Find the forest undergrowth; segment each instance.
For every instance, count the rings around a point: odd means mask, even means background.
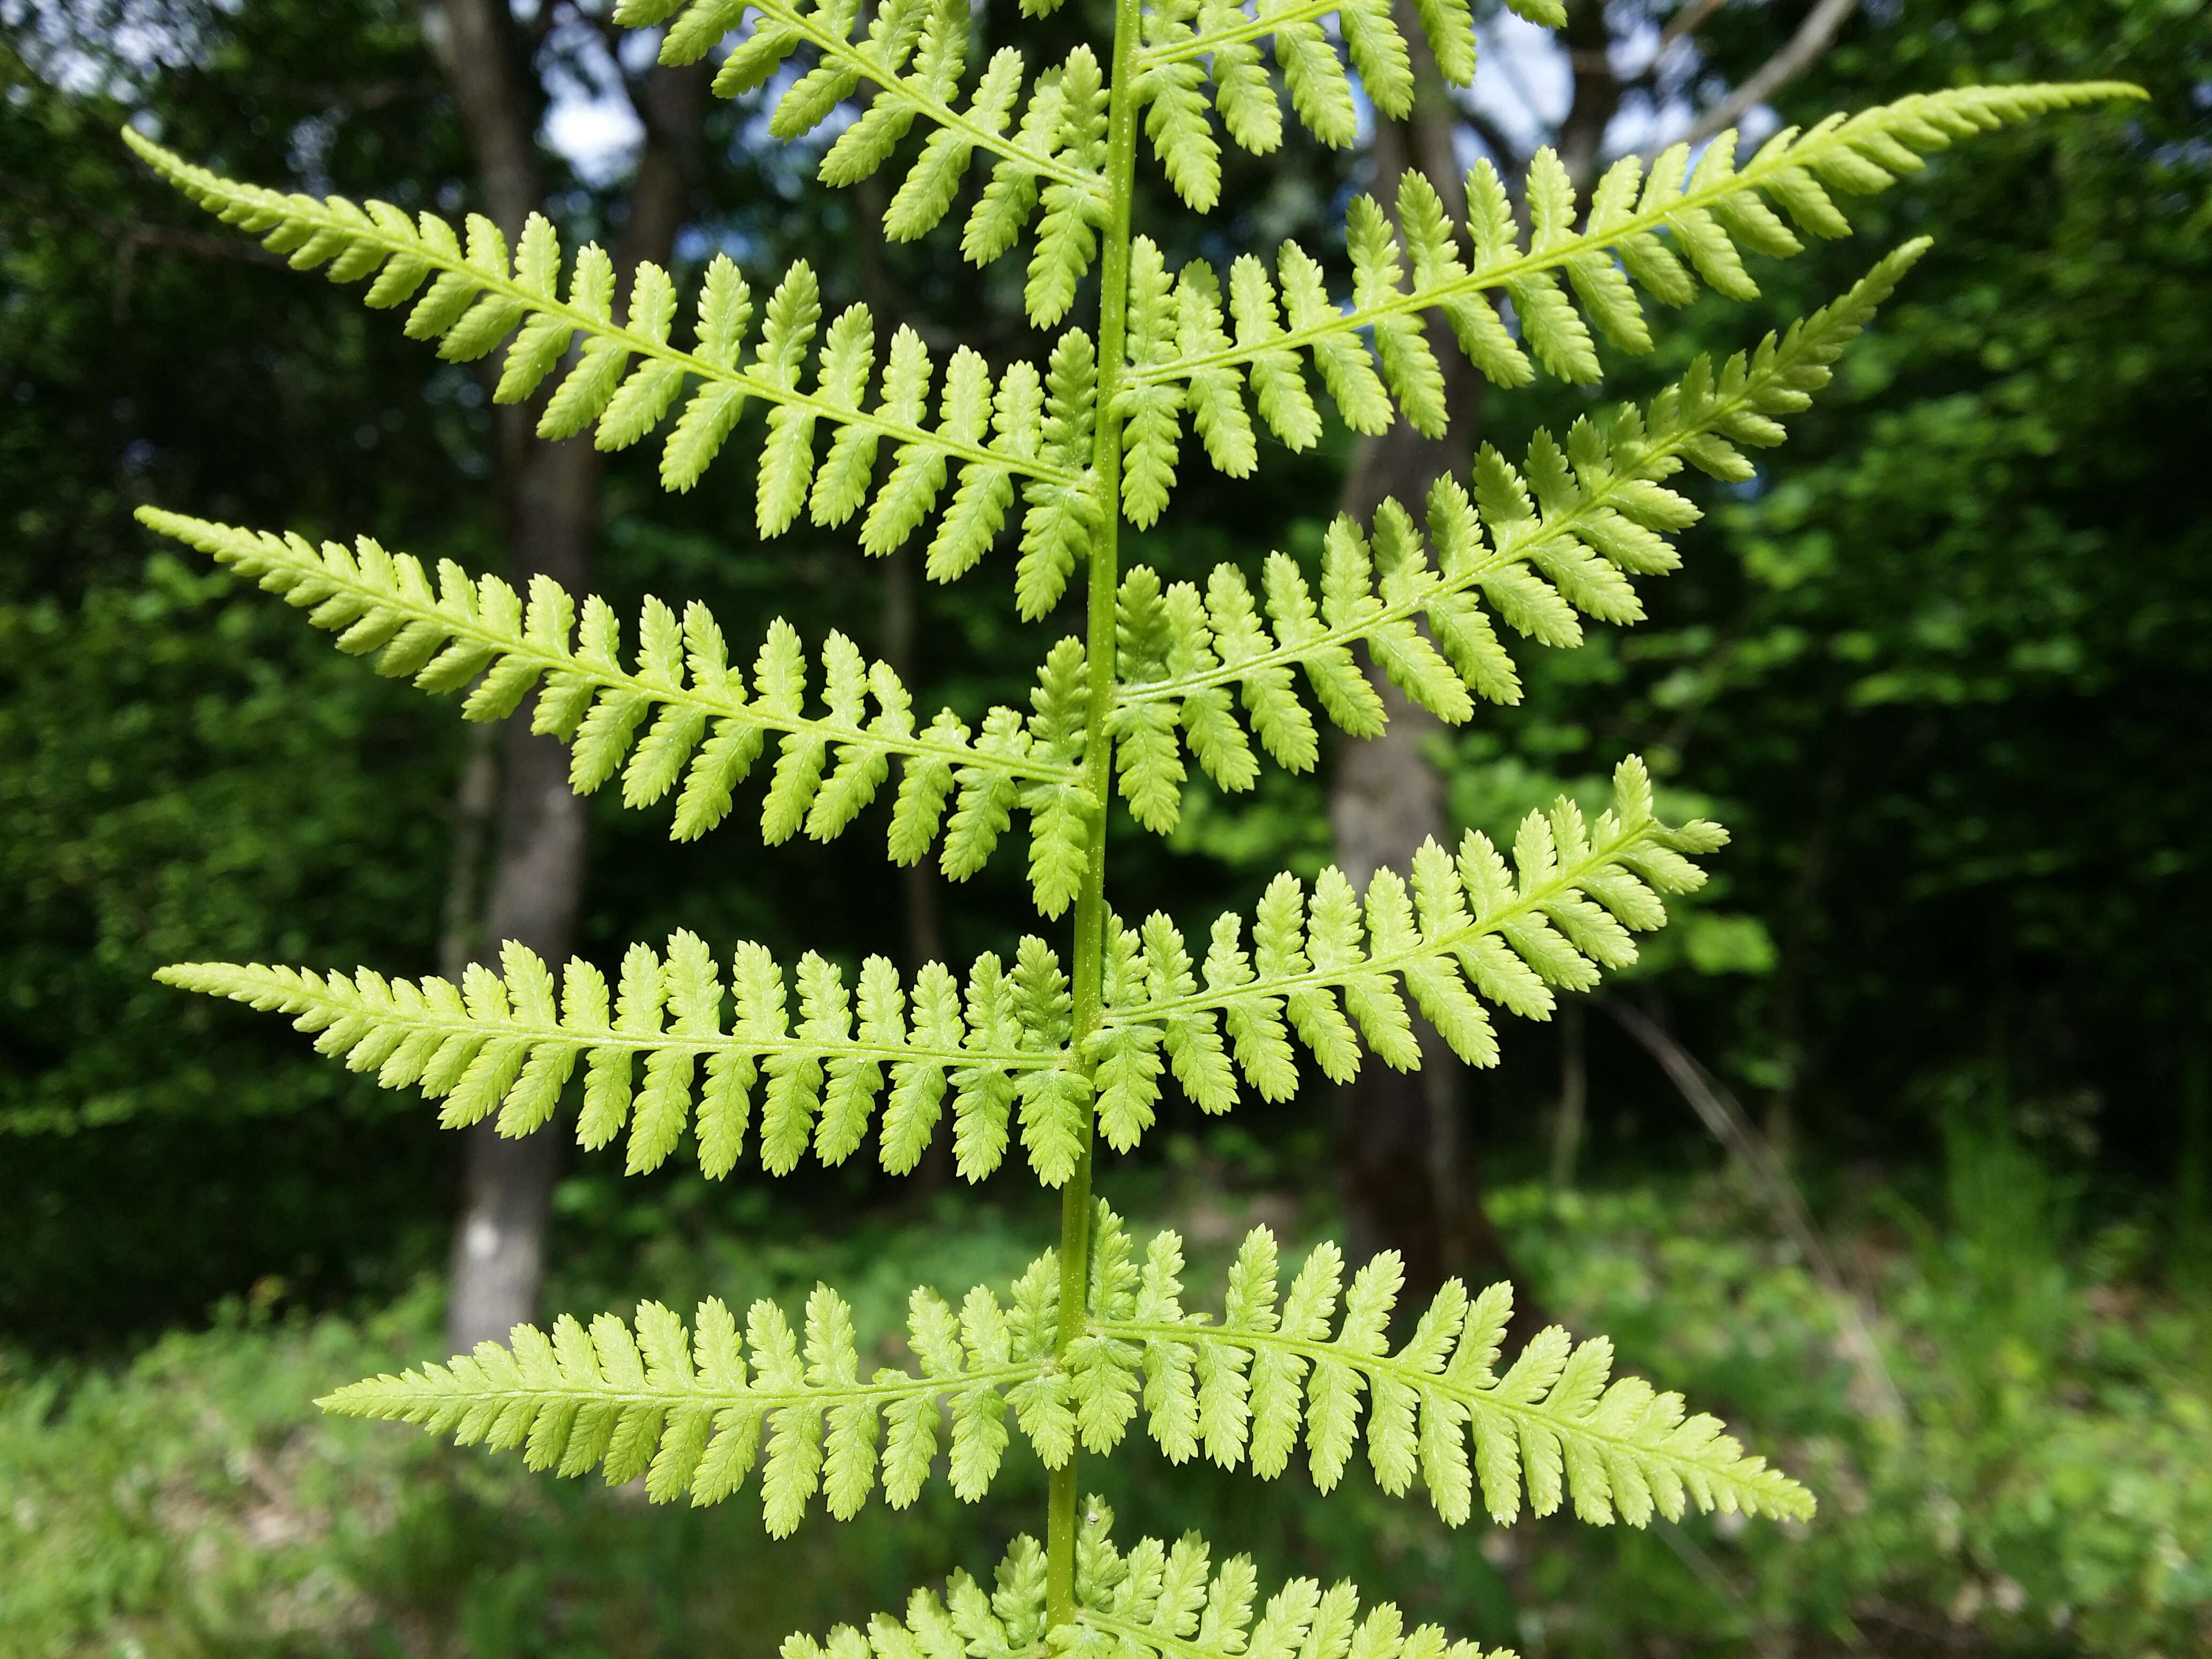
[[[1262,1569],[1392,1573],[1413,1615],[1444,1620],[1530,1656],[1731,1653],[2186,1656],[2212,1642],[2212,1368],[2205,1293],[2158,1282],[2154,1237],[2138,1223],[2092,1220],[2037,1152],[1961,1121],[1951,1131],[1948,1182],[1918,1206],[1876,1199],[1831,1237],[1906,1413],[1899,1422],[1870,1406],[1865,1365],[1839,1335],[1839,1308],[1739,1182],[1728,1176],[1650,1176],[1561,1193],[1534,1182],[1502,1188],[1492,1203],[1509,1248],[1548,1315],[1615,1333],[1625,1358],[1782,1449],[1822,1499],[1820,1525],[1778,1530],[1703,1522],[1634,1534],[1549,1522],[1455,1534],[1356,1478],[1342,1501],[1322,1504],[1294,1477],[1257,1506],[1154,1455],[1122,1467],[1109,1495],[1123,1515],[1202,1524],[1231,1505]],[[289,1312],[273,1281],[199,1330],[169,1334],[130,1361],[87,1368],[0,1358],[0,1651],[16,1656],[519,1656],[586,1659],[688,1654],[732,1632],[830,1624],[1008,1534],[1044,1484],[1031,1459],[977,1509],[927,1496],[921,1524],[811,1524],[772,1555],[749,1508],[649,1514],[641,1492],[534,1480],[514,1465],[319,1416],[307,1403],[319,1377],[390,1368],[435,1337],[441,1294],[428,1280],[394,1304],[351,1317]],[[564,1193],[577,1231],[617,1243],[578,1259],[555,1292],[561,1306],[744,1283],[794,1297],[830,1274],[885,1328],[912,1279],[957,1285],[1018,1270],[1025,1218],[974,1206],[869,1218],[810,1238],[767,1211],[699,1234],[678,1219],[632,1238],[589,1182]],[[1195,1142],[1139,1212],[1186,1232],[1194,1262],[1226,1255],[1255,1220],[1303,1240],[1328,1219],[1273,1183],[1241,1182]]]

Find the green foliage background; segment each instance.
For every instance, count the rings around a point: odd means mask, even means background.
[[[1648,367],[1655,380],[1838,289],[1875,247],[1927,230],[1938,245],[1765,478],[1709,517],[1643,627],[1531,666],[1528,704],[1442,750],[1455,820],[1493,830],[1631,747],[1696,781],[1735,833],[1718,893],[1641,987],[1756,1112],[1787,1101],[1797,1176],[1874,1302],[1908,1424],[1870,1426],[1828,1304],[1646,1063],[1593,1020],[1594,1142],[1581,1194],[1514,1183],[1542,1165],[1556,1039],[1523,1030],[1469,1107],[1512,1254],[1551,1313],[1614,1333],[1638,1367],[1757,1428],[1827,1500],[1808,1534],[1576,1539],[1562,1528],[1454,1539],[1378,1499],[1206,1513],[1237,1493],[1139,1463],[1112,1496],[1132,1519],[1197,1522],[1263,1559],[1430,1586],[1410,1603],[1532,1654],[1870,1643],[1876,1651],[2185,1652],[2212,1639],[2212,1319],[2204,1299],[2212,1144],[2204,712],[2211,696],[2212,26],[2179,0],[1902,2],[1865,17],[1779,103],[1784,112],[1859,105],[1958,80],[2124,76],[2151,89],[2143,110],[1993,137],[1876,208],[1863,237],[1778,270],[1761,317],[1700,307]],[[166,142],[237,173],[454,207],[465,200],[459,140],[408,6],[252,4],[11,8],[0,112],[0,492],[9,533],[0,578],[0,1653],[647,1653],[848,1617],[1012,1528],[995,1506],[827,1527],[763,1556],[748,1510],[671,1521],[615,1494],[539,1486],[393,1432],[306,1420],[312,1395],[430,1346],[451,1165],[424,1113],[318,1063],[282,1029],[152,987],[155,964],[191,956],[425,969],[435,953],[460,739],[444,714],[363,675],[263,600],[153,549],[128,514],[146,499],[214,518],[353,532],[490,568],[485,416],[477,388],[336,293],[210,237],[112,142],[120,120],[154,115]],[[584,1163],[561,1191],[555,1300],[566,1308],[771,1280],[964,1284],[1018,1266],[1025,1217],[880,1190],[864,1173],[817,1171],[771,1196],[672,1177],[628,1188]],[[649,822],[599,819],[586,949],[689,927],[771,945],[874,944],[891,878],[833,848],[686,859]],[[697,594],[731,617],[775,607],[815,632],[880,606],[876,572],[801,539],[761,550],[726,478],[678,502],[617,469],[602,545],[610,596]],[[1318,1231],[1329,1207],[1327,1099],[1261,1121],[1172,1123],[1140,1213],[1225,1240],[1252,1214]],[[1328,844],[1319,793],[1272,774],[1255,799],[1194,800],[1169,848],[1131,838],[1132,891],[1241,904],[1279,861],[1311,870]],[[721,115],[712,215],[683,251],[814,258],[835,301],[862,287],[848,206]],[[1194,477],[1173,528],[1139,537],[1132,556],[1182,573],[1252,544],[1316,541],[1349,447],[1337,430],[1288,489]],[[981,589],[927,594],[923,671],[967,714],[1024,687],[1032,644]],[[1234,239],[1320,243],[1360,164],[1296,140],[1276,162],[1231,160]],[[1024,898],[988,872],[946,911],[953,957],[1002,945]],[[918,314],[975,304],[942,248],[884,255]],[[1708,29],[1722,67],[1759,62],[1795,16],[1729,6]],[[1569,412],[1558,390],[1496,404],[1491,437]],[[1029,350],[1014,295],[984,293],[988,330]],[[150,16],[156,47],[101,59],[96,48]],[[571,179],[574,229],[589,234],[607,209]],[[848,1224],[796,1240],[792,1216],[827,1207]]]

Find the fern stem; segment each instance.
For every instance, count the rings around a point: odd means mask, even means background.
[[[1087,863],[1074,912],[1073,1046],[1079,1054],[1102,1019],[1106,832],[1112,780],[1110,724],[1115,700],[1116,606],[1121,419],[1115,407],[1125,363],[1133,170],[1139,109],[1135,63],[1141,27],[1141,0],[1116,0],[1110,72],[1106,187],[1109,206],[1101,259],[1096,423],[1091,470],[1097,522],[1089,550],[1086,630],[1088,687],[1084,765],[1091,815]],[[1087,1323],[1092,1200],[1093,1114],[1085,1113],[1081,1153],[1062,1193],[1060,1316],[1054,1353],[1060,1359]],[[1075,1619],[1074,1554],[1079,1518],[1076,1454],[1073,1450],[1049,1478],[1047,1563],[1047,1621],[1049,1628],[1070,1623]]]
[[[1152,1650],[1174,1659],[1218,1659],[1212,1650],[1162,1627],[1158,1623],[1143,1624],[1088,1609],[1081,1616],[1082,1622],[1089,1627],[1121,1638],[1126,1652],[1132,1646],[1139,1652]]]

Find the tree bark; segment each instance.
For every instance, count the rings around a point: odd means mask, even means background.
[[[1601,0],[1577,0],[1570,5],[1564,35],[1572,75],[1571,100],[1555,141],[1558,154],[1577,192],[1586,191],[1596,176],[1606,133],[1620,106],[1624,88],[1611,67],[1612,36]]]
[[[534,1318],[542,1287],[545,1230],[565,1130],[557,1121],[519,1139],[501,1137],[489,1117],[466,1129],[462,1206],[453,1244],[447,1320],[453,1352],[466,1352],[483,1340],[502,1340],[514,1326]],[[568,788],[567,750],[518,717],[505,731],[497,845],[483,926],[484,955],[512,939],[555,963],[572,954],[584,885],[587,821],[585,804]],[[600,468],[597,452],[579,442],[545,445],[532,439],[523,453],[509,513],[509,568],[518,588],[543,573],[574,593],[589,589]]]
[[[453,1249],[447,1328],[455,1352],[464,1352],[535,1316],[543,1279],[545,1230],[562,1140],[555,1125],[519,1139],[502,1139],[488,1120],[467,1130],[462,1200]],[[512,939],[555,963],[572,954],[584,886],[587,820],[585,805],[568,788],[566,750],[517,717],[503,733],[494,860],[483,920],[482,956]],[[519,25],[505,0],[422,0],[425,32],[441,61],[468,137],[486,210],[513,244],[546,194],[537,134],[544,102],[533,62],[537,41]],[[510,577],[519,588],[542,574],[576,594],[591,587],[603,457],[586,440],[548,444],[535,437],[533,410],[501,406],[495,416]],[[646,132],[616,260],[625,274],[641,260],[666,260],[687,203],[690,154],[706,82],[702,66],[653,72],[635,98]]]
[[[1560,1090],[1555,1124],[1550,1177],[1553,1188],[1564,1191],[1572,1186],[1584,1131],[1587,1100],[1587,1068],[1583,999],[1571,994],[1561,998],[1556,1018],[1560,1050]]]
[[[2212,1290],[2212,1056],[2201,1033],[2191,1040],[2182,1054],[2179,1081],[2180,1122],[2174,1175],[2172,1281],[2190,1291]]]
[[[1409,1303],[1456,1271],[1509,1266],[1503,1243],[1487,1218],[1463,1128],[1466,1070],[1416,1012],[1423,1069],[1404,1076],[1370,1063],[1340,1096],[1338,1137],[1349,1247],[1358,1256],[1395,1247],[1405,1258]],[[1442,781],[1423,751],[1442,728],[1434,717],[1412,705],[1370,669],[1390,721],[1381,738],[1347,745],[1331,789],[1329,810],[1339,861],[1356,884],[1385,866],[1402,870],[1425,836],[1447,836]],[[1479,426],[1480,380],[1455,351],[1439,352],[1453,422],[1445,440],[1425,439],[1402,422],[1359,445],[1340,507],[1364,520],[1386,495],[1416,512],[1434,479],[1470,458]],[[1406,120],[1378,120],[1373,152],[1377,196],[1389,200],[1401,170],[1413,165],[1425,173],[1455,219],[1463,219],[1465,203],[1455,142],[1462,118],[1480,120],[1454,106],[1407,4],[1396,7],[1413,60],[1416,105]],[[1604,158],[1604,140],[1626,91],[1612,64],[1613,36],[1602,0],[1570,0],[1563,40],[1572,79],[1571,103],[1553,142],[1578,192],[1589,190]],[[1745,92],[1713,112],[1730,118],[1816,59],[1849,15],[1856,0],[1822,0],[1791,42],[1745,82]],[[1568,1034],[1575,1073],[1562,1092],[1577,1098],[1571,1117],[1564,1109],[1554,1164],[1571,1169],[1565,1130],[1580,1140],[1579,1031]],[[1693,30],[1715,8],[1700,1],[1662,39],[1662,49]],[[1514,165],[1498,133],[1486,131],[1501,171]],[[1695,131],[1705,137],[1726,122],[1707,119]],[[1440,319],[1432,319],[1431,337],[1449,337]]]
[[[1393,1247],[1405,1259],[1409,1305],[1454,1274],[1509,1268],[1507,1252],[1484,1207],[1477,1164],[1463,1133],[1469,1079],[1466,1069],[1417,1011],[1413,1020],[1424,1059],[1419,1073],[1401,1075],[1370,1063],[1340,1096],[1339,1137],[1348,1243],[1356,1256]],[[1356,885],[1385,866],[1404,872],[1422,840],[1449,841],[1442,780],[1423,750],[1443,729],[1434,716],[1412,704],[1370,667],[1389,719],[1382,738],[1346,746],[1330,795],[1330,816],[1338,860]],[[1427,439],[1403,422],[1360,444],[1340,504],[1341,510],[1364,520],[1387,495],[1419,516],[1430,485],[1470,458],[1479,433],[1481,380],[1456,351],[1440,351],[1452,424],[1446,438]],[[1377,193],[1387,201],[1406,167],[1424,172],[1455,219],[1464,219],[1465,199],[1455,143],[1460,118],[1407,6],[1400,4],[1401,21],[1414,59],[1416,104],[1407,119],[1378,121],[1373,152]],[[1611,41],[1601,4],[1584,0],[1571,8],[1565,38],[1574,78],[1573,100],[1558,138],[1562,156],[1580,185],[1590,177],[1621,92],[1607,58]],[[1431,319],[1435,337],[1449,337],[1441,319]]]
[[[1393,1248],[1405,1261],[1407,1306],[1418,1306],[1452,1274],[1503,1266],[1504,1250],[1485,1212],[1462,1130],[1468,1086],[1467,1070],[1417,1010],[1413,1023],[1423,1054],[1420,1071],[1401,1074],[1371,1060],[1340,1095],[1338,1136],[1347,1248],[1356,1260]],[[1370,665],[1369,674],[1384,702],[1389,723],[1381,738],[1346,745],[1330,789],[1329,814],[1338,860],[1357,888],[1386,866],[1403,872],[1425,838],[1449,842],[1442,779],[1422,750],[1444,728],[1434,716],[1409,702]],[[1384,497],[1394,497],[1420,521],[1430,488],[1437,478],[1463,465],[1474,449],[1481,382],[1462,356],[1439,351],[1452,427],[1445,438],[1427,438],[1402,422],[1359,443],[1339,503],[1340,510],[1364,522]],[[1428,177],[1455,219],[1464,216],[1464,195],[1455,148],[1456,118],[1419,27],[1400,6],[1401,22],[1414,55],[1416,106],[1405,120],[1379,120],[1373,148],[1376,194],[1387,204],[1403,170],[1414,167]],[[1431,319],[1437,338],[1449,337],[1441,319]]]

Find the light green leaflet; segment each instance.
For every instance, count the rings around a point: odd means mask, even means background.
[[[1556,988],[1584,991],[1637,958],[1632,934],[1664,925],[1663,894],[1695,890],[1705,874],[1692,860],[1726,841],[1712,823],[1665,824],[1654,815],[1649,776],[1633,757],[1618,769],[1613,805],[1589,823],[1570,799],[1526,819],[1507,857],[1474,831],[1452,855],[1431,842],[1413,860],[1411,889],[1393,870],[1378,871],[1362,897],[1333,866],[1306,890],[1285,873],[1262,896],[1246,949],[1243,919],[1218,917],[1200,964],[1170,918],[1157,914],[1135,930],[1112,920],[1105,943],[1103,1018],[1077,1043],[1069,977],[1055,951],[1031,935],[1007,962],[987,953],[961,979],[933,963],[907,980],[883,957],[867,957],[855,978],[811,951],[791,975],[757,944],[738,945],[726,978],[703,940],[679,932],[664,955],[633,944],[612,981],[588,962],[571,961],[560,981],[533,952],[508,942],[499,974],[472,966],[459,983],[210,963],[163,969],[166,982],[291,1015],[319,1048],[388,1088],[416,1087],[454,1128],[494,1116],[501,1134],[524,1135],[548,1122],[572,1080],[582,1085],[577,1139],[594,1149],[627,1133],[631,1172],[657,1168],[690,1131],[703,1173],[727,1176],[745,1150],[758,1098],[758,1164],[768,1174],[788,1174],[811,1149],[823,1164],[842,1163],[877,1127],[882,1167],[906,1174],[948,1116],[957,1168],[971,1181],[994,1172],[1017,1135],[1039,1180],[1060,1188],[1074,1172],[1093,1126],[1115,1150],[1130,1151],[1154,1121],[1164,1071],[1209,1113],[1237,1104],[1240,1079],[1268,1101],[1289,1098],[1300,1078],[1292,1035],[1330,1080],[1349,1081],[1367,1048],[1401,1070],[1419,1065],[1407,997],[1471,1065],[1497,1063],[1491,1008],[1547,1019]]]
[[[1611,1345],[1547,1328],[1501,1370],[1499,1346],[1512,1304],[1510,1286],[1495,1284],[1471,1299],[1457,1279],[1447,1284],[1395,1350],[1384,1334],[1403,1279],[1397,1256],[1385,1252],[1346,1280],[1341,1254],[1324,1243],[1283,1288],[1273,1233],[1254,1229],[1234,1260],[1219,1319],[1182,1308],[1182,1241],[1170,1231],[1153,1237],[1139,1265],[1121,1219],[1101,1203],[1096,1211],[1087,1308],[1059,1353],[1060,1260],[1046,1252],[1000,1296],[977,1286],[954,1304],[927,1286],[910,1296],[902,1364],[866,1364],[848,1304],[818,1285],[796,1319],[763,1298],[739,1321],[720,1299],[702,1302],[689,1326],[668,1309],[646,1302],[629,1323],[611,1315],[516,1330],[510,1344],[341,1389],[322,1404],[347,1415],[408,1421],[464,1443],[523,1450],[530,1466],[574,1477],[599,1468],[611,1485],[642,1478],[653,1502],[720,1503],[758,1470],[764,1518],[777,1536],[792,1532],[817,1495],[832,1516],[849,1519],[878,1490],[893,1509],[913,1503],[944,1447],[952,1489],[971,1501],[989,1489],[1008,1447],[1007,1415],[1048,1469],[1071,1467],[1078,1449],[1109,1454],[1138,1423],[1176,1462],[1196,1455],[1273,1480],[1303,1442],[1316,1484],[1332,1489],[1363,1441],[1376,1483],[1395,1494],[1419,1483],[1449,1525],[1468,1522],[1476,1492],[1496,1522],[1571,1504],[1583,1521],[1676,1519],[1691,1509],[1808,1516],[1810,1495],[1681,1402],[1634,1376],[1611,1378]]]
[[[1346,1582],[1324,1590],[1313,1578],[1291,1579],[1260,1606],[1254,1564],[1241,1555],[1214,1564],[1209,1546],[1192,1534],[1170,1545],[1146,1537],[1123,1553],[1111,1539],[1112,1512],[1100,1498],[1085,1498],[1073,1547],[1068,1616],[1049,1626],[1046,1552],[1028,1534],[1015,1538],[988,1588],[958,1571],[941,1592],[917,1589],[901,1617],[878,1613],[863,1630],[839,1626],[823,1641],[795,1635],[784,1644],[781,1659],[1000,1659],[1051,1652],[1095,1659],[1182,1659],[1199,1654],[1242,1655],[1263,1659],[1486,1659],[1477,1644],[1451,1640],[1433,1624],[1407,1629],[1398,1608],[1386,1601],[1363,1611],[1358,1592]],[[1509,1659],[1498,1650],[1487,1659]]]

